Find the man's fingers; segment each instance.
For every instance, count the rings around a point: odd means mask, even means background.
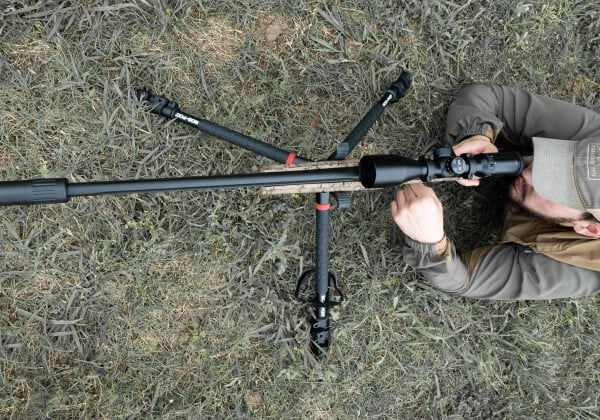
[[[399,190],[396,195],[396,202],[395,200],[398,209],[402,208],[405,204],[406,203],[406,199],[404,190]]]
[[[414,183],[405,186],[404,190],[406,195],[406,198],[411,200],[421,196],[429,194],[432,195],[436,195],[432,188],[424,184],[420,183]],[[457,179],[456,182],[464,186],[480,186],[480,178],[474,178],[472,179]]]
[[[437,243],[443,236],[443,210],[442,206],[434,191],[429,187],[418,183],[414,184],[405,185],[403,189],[397,192],[396,200],[391,205],[392,216],[395,222],[405,235],[418,242],[427,243]]]
[[[469,153],[473,155],[483,153],[484,149],[481,145],[474,145],[470,144],[466,143],[468,144],[460,144],[454,147],[453,148],[453,152],[458,156],[465,153]]]
[[[486,137],[481,135],[476,135],[465,139],[453,147],[453,150],[456,155],[460,155],[465,153],[469,153],[473,155],[484,153],[497,153],[498,151],[497,147]]]
[[[410,186],[412,187],[414,192],[418,194],[419,194],[426,191],[432,191],[432,188],[422,183],[415,183]]]
[[[404,192],[406,196],[406,201],[413,201],[420,197],[422,197],[427,194],[427,189],[430,188],[420,183],[416,183],[414,184],[409,184],[404,188]]]
[[[432,188],[422,183],[415,183],[407,186],[407,188],[410,188],[411,193],[414,195],[413,198],[429,195],[435,195],[435,194]]]
[[[399,189],[396,193],[395,200],[399,202],[402,198],[404,194],[403,190]]]
[[[479,186],[480,184],[480,180],[478,179],[460,179],[456,181],[456,182],[464,186]]]
[[[417,194],[415,190],[414,189],[412,184],[408,184],[404,189],[405,196],[407,200],[407,201],[411,201],[415,199],[417,196]]]

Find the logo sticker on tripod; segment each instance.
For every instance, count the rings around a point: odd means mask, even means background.
[[[176,113],[174,116],[179,119],[183,120],[192,124],[196,125],[200,122],[199,121],[193,118],[187,116],[180,113]]]

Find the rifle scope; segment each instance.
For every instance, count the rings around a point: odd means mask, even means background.
[[[450,148],[444,147],[436,150],[434,159],[423,157],[416,160],[397,155],[376,155],[366,156],[361,159],[359,165],[359,173],[360,181],[365,188],[374,188],[398,185],[413,179],[420,179],[429,183],[436,178],[466,178],[496,176],[515,176],[520,174],[525,166],[524,160],[519,153],[512,151],[474,155],[466,154],[455,156]]]

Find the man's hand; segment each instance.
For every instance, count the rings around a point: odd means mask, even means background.
[[[473,155],[484,153],[497,153],[498,151],[497,147],[493,144],[491,142],[488,137],[481,135],[475,135],[465,139],[453,147],[454,153],[458,156],[462,154],[469,153]],[[480,183],[479,179],[461,179],[456,181],[463,186],[478,186]]]
[[[391,204],[391,211],[393,219],[402,231],[409,237],[415,241],[422,243],[438,243],[444,238],[443,219],[443,210],[442,205],[435,193],[431,188],[419,183],[407,185],[405,188],[397,192],[396,198]]]

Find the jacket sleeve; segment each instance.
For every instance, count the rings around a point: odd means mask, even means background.
[[[404,259],[411,266],[418,269],[428,281],[430,285],[447,293],[482,299],[511,300],[536,300],[579,297],[600,292],[600,273],[556,261],[541,254],[531,252],[526,248],[516,244],[505,244],[476,249],[459,258],[453,244],[448,241],[448,249],[445,254],[440,254],[435,244],[424,244],[413,241],[407,238],[404,253]]]
[[[440,244],[421,244],[407,238],[403,258],[412,267],[420,271],[432,286],[449,293],[486,299],[545,299],[582,296],[600,291],[600,273],[559,262],[540,254],[525,252],[522,246],[514,244],[505,244],[475,249],[459,257],[452,242],[446,240],[444,250],[440,250]],[[530,93],[522,89],[499,86],[473,85],[462,90],[449,109],[446,122],[446,141],[453,145],[473,135],[486,135],[493,143],[499,136],[506,147],[526,153],[532,153],[532,137],[546,137],[578,140],[600,135],[600,116],[592,111],[572,104]]]
[[[486,135],[494,142],[499,135],[507,144],[507,148],[515,149],[525,153],[532,153],[532,137],[542,137],[572,140],[579,140],[600,135],[600,115],[594,111],[566,102],[528,92],[522,89],[495,85],[473,85],[463,89],[449,108],[446,121],[446,141],[453,145],[468,137],[475,135]]]

